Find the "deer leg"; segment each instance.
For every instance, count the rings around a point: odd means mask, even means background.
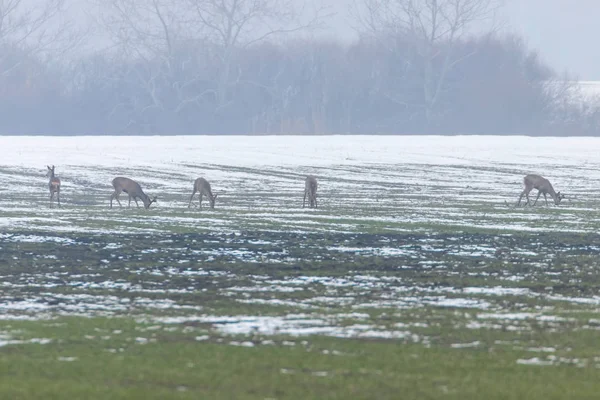
[[[525,190],[524,190],[519,197],[518,201],[516,206],[520,206],[521,202],[522,199],[525,194]]]
[[[121,205],[119,198],[120,194],[121,193],[116,190],[115,191],[111,196],[110,201],[110,208],[112,208],[112,205],[113,199],[116,199],[120,207],[122,207],[122,203]]]
[[[527,190],[527,188],[525,194],[527,201],[526,205],[530,205],[530,201],[529,194],[531,190],[532,189]]]
[[[548,205],[547,197],[546,193],[544,193],[544,197],[546,205],[547,207]]]
[[[52,204],[54,194],[55,193],[51,191],[50,194],[50,208],[53,208],[53,202]]]
[[[133,198],[136,204],[137,208],[139,208],[139,204],[138,203],[137,198],[135,195]]]
[[[307,193],[305,189],[304,195],[302,208],[305,208],[305,203],[307,195]],[[309,200],[310,202],[310,199]]]
[[[193,191],[193,192],[190,198],[189,205],[188,203],[188,208],[190,208],[192,203],[193,197],[194,196],[196,192],[195,187]]]
[[[317,208],[317,202],[316,193],[314,196],[314,207]]]
[[[542,192],[540,191],[538,191],[538,194],[534,203],[533,202],[533,206],[535,206]]]
[[[201,191],[199,194],[199,207],[201,211],[202,208],[202,203],[204,192]]]
[[[60,190],[61,189],[57,190],[57,197],[58,207],[61,208],[60,197]]]

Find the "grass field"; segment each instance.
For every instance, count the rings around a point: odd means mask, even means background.
[[[278,137],[0,138],[5,154],[0,161],[0,370],[0,398],[163,399],[374,399],[480,398],[517,399],[597,398],[600,387],[600,235],[600,163],[597,159],[600,140],[506,137],[326,137]],[[525,173],[541,173],[568,197],[560,206],[515,207]],[[130,176],[159,201],[149,209],[108,208],[112,177]],[[194,178],[205,176],[219,195],[216,208],[187,207]],[[48,208],[46,164],[54,164],[62,183],[63,208]],[[319,209],[301,209],[305,174],[319,178]]]

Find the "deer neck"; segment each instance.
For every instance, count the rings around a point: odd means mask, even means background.
[[[144,204],[145,208],[147,208],[150,206],[151,202],[150,198],[145,193],[141,192],[139,195],[139,196]]]
[[[550,185],[549,183],[547,191],[549,195],[550,194],[553,199],[556,200],[557,196],[557,195],[551,184]]]

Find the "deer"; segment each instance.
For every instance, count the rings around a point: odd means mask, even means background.
[[[150,199],[150,197],[144,193],[141,187],[138,183],[131,179],[124,177],[117,177],[111,182],[115,190],[110,199],[110,208],[112,208],[113,199],[116,199],[120,207],[122,206],[119,200],[119,195],[123,192],[127,193],[129,198],[129,202],[128,207],[132,206],[131,205],[131,199],[133,198],[138,208],[139,206],[137,198],[141,199],[144,205],[145,209],[149,209],[151,204],[157,201],[156,197]]]
[[[52,201],[55,193],[56,193],[57,201],[59,208],[61,207],[60,200],[60,190],[61,182],[59,178],[55,176],[55,165],[51,166],[53,167],[47,166],[48,171],[47,172],[46,177],[49,177],[49,181],[50,201],[50,209],[53,205]]]
[[[547,194],[551,194],[550,195],[554,201],[555,205],[558,205],[565,196],[559,192],[556,192],[551,184],[548,179],[544,178],[539,175],[531,174],[524,177],[524,183],[525,187],[520,196],[517,205],[518,207],[521,203],[522,197],[526,195],[527,201],[525,205],[530,205],[529,193],[534,188],[538,190],[538,194],[532,206],[535,206],[541,194],[543,194],[547,205],[548,205]]]
[[[309,207],[317,207],[317,201],[316,196],[318,184],[317,183],[317,179],[313,176],[307,176],[305,182],[305,186],[303,204],[303,209],[305,206],[307,195],[309,202]]]
[[[205,195],[208,197],[211,209],[214,209],[215,203],[217,196],[212,193],[210,184],[205,178],[201,177],[196,179],[193,186],[193,191],[189,203],[188,208],[190,208],[192,203],[193,198],[196,193],[199,192],[199,206],[202,210],[202,204],[203,196]]]

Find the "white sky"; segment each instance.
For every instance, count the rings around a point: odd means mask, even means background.
[[[547,62],[559,72],[569,71],[576,78],[587,80],[600,80],[600,54],[597,43],[600,36],[600,0],[505,0],[505,6],[502,14],[506,24],[506,30],[518,33],[523,36],[530,47],[538,50],[543,60]],[[352,31],[346,18],[347,8],[355,0],[321,0],[323,4],[330,6],[339,13],[331,22],[333,31],[340,35],[351,35]]]
[[[600,0],[504,0],[506,4],[503,11],[503,18],[506,23],[506,30],[518,33],[523,36],[530,47],[538,50],[542,59],[560,73],[567,71],[575,78],[586,80],[600,80],[600,55],[596,43],[600,35]],[[337,14],[326,21],[329,27],[325,34],[347,39],[353,37],[352,21],[347,10],[354,0],[307,0],[328,7]],[[74,12],[79,13],[86,8],[89,0],[70,0]]]

